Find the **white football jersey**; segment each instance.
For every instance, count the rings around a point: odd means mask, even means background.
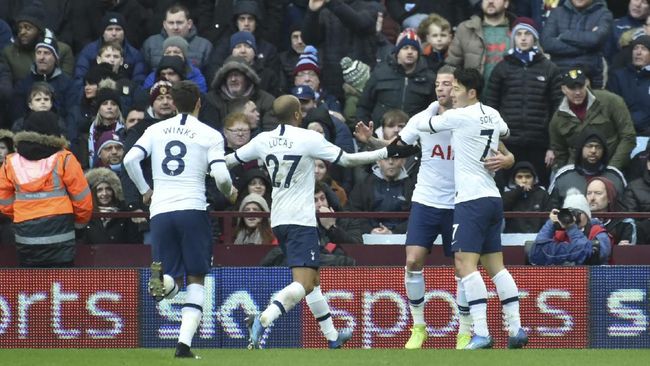
[[[417,178],[417,183],[413,192],[412,201],[428,206],[443,209],[453,209],[455,192],[453,168],[454,164],[453,151],[451,145],[451,131],[444,131],[439,133],[425,132],[418,130],[418,125],[427,124],[431,117],[437,115],[440,104],[436,101],[426,109],[411,117],[406,125],[399,134],[402,141],[413,146],[419,138],[422,151],[421,163]]]
[[[263,161],[270,176],[273,188],[272,193],[271,226],[288,225],[316,226],[314,195],[315,180],[314,159],[321,159],[325,161],[336,162],[342,155],[342,149],[330,143],[318,132],[283,124],[273,130],[261,133],[255,137],[247,144],[237,149],[234,155],[237,160],[243,163],[257,159]]]
[[[224,162],[224,143],[222,135],[217,131],[190,115],[182,114],[154,124],[148,128],[135,144],[133,148],[141,148],[147,156],[151,156],[152,175],[154,184],[150,212],[152,217],[160,213],[184,210],[205,210],[207,206],[205,191],[205,181],[210,165],[215,162]]]
[[[483,166],[485,159],[498,149],[499,137],[509,135],[508,126],[496,110],[480,103],[475,104],[462,108],[448,110],[442,115],[432,117],[429,122],[430,129],[434,132],[452,131],[451,144],[454,148],[454,171],[456,186],[456,193],[455,204],[484,197],[501,197],[493,178],[493,173]]]

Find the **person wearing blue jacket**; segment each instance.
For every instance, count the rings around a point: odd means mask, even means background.
[[[206,80],[202,72],[196,67],[192,65],[187,56],[189,44],[183,37],[177,36],[169,36],[163,43],[163,57],[168,56],[178,56],[182,58],[186,64],[185,79],[192,81],[197,84],[201,93],[205,93],[208,91]],[[147,75],[147,76],[142,85],[144,89],[149,90],[157,80],[157,67]],[[159,67],[160,62],[158,64]]]
[[[600,221],[591,217],[591,211],[585,196],[577,189],[572,188],[567,192],[567,196],[562,207],[569,210],[570,214],[567,218],[557,209],[552,210],[547,221],[541,229],[528,253],[529,263],[536,265],[573,265],[606,264],[611,254],[611,238]]]
[[[82,50],[78,56],[74,74],[76,80],[83,80],[85,75],[93,64],[97,63],[96,58],[101,47],[106,42],[117,42],[122,46],[123,52],[124,68],[128,73],[129,79],[140,85],[144,80],[146,75],[147,67],[142,54],[126,40],[125,36],[126,32],[126,21],[121,13],[109,12],[102,18],[103,30],[103,34],[99,39],[86,45]]]

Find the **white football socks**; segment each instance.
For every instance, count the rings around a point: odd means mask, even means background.
[[[334,326],[329,306],[321,291],[320,286],[316,286],[311,293],[306,296],[305,298],[310,310],[318,322],[319,322],[320,328],[323,334],[328,341],[335,341],[338,337],[338,332]]]
[[[199,284],[188,284],[186,290],[187,292],[186,299],[181,311],[182,318],[178,342],[183,343],[190,347],[191,347],[192,339],[200,323],[202,315],[202,307],[204,303],[204,286]]]
[[[263,327],[268,327],[275,319],[289,311],[301,300],[305,297],[305,289],[299,282],[293,282],[280,291],[272,302],[260,316],[260,322]]]
[[[487,289],[481,275],[478,271],[475,271],[460,280],[465,290],[466,297],[469,306],[475,334],[486,338],[489,334],[487,323]]]
[[[172,299],[177,295],[179,291],[179,287],[174,279],[169,275],[165,274],[164,276],[165,280],[163,282],[164,285],[166,281],[169,282],[168,277],[173,282],[173,286],[170,288],[166,286],[165,286],[164,290],[166,299]]]
[[[504,269],[491,278],[496,287],[498,295],[502,305],[502,310],[508,326],[509,336],[516,336],[521,326],[521,322],[519,308],[519,293],[515,281],[507,269]]]
[[[424,312],[425,283],[424,282],[423,271],[410,271],[405,268],[405,276],[404,280],[407,296],[409,300],[409,305],[414,325],[425,325]]]
[[[455,277],[457,285],[456,301],[459,313],[459,327],[458,334],[471,334],[472,324],[472,320],[470,314],[470,310],[465,293],[465,289],[460,277]]]

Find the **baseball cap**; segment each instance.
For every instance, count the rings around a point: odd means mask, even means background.
[[[569,87],[584,86],[586,82],[587,78],[585,72],[578,68],[574,68],[566,72],[563,76],[562,81],[562,85]]]
[[[305,100],[311,100],[315,99],[315,94],[313,90],[310,86],[306,85],[300,85],[293,87],[291,90],[291,94],[298,98],[298,99]]]

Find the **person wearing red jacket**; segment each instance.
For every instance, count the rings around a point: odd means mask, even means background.
[[[14,140],[17,153],[9,154],[0,170],[0,212],[13,219],[18,260],[21,267],[69,267],[73,265],[75,250],[75,229],[84,227],[92,217],[92,197],[81,167],[78,161],[70,151],[66,149],[68,143],[61,135],[57,115],[50,111],[31,113],[24,125],[24,130],[15,135]]]

